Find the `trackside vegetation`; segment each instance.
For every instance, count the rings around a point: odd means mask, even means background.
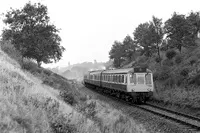
[[[164,22],[160,19],[154,16],[153,16],[151,21],[139,24],[136,28],[133,33],[133,38],[127,35],[122,42],[118,41],[114,41],[114,43],[109,53],[110,57],[113,61],[113,67],[119,68],[124,67],[142,66],[150,68],[154,73],[155,88],[154,99],[155,100],[166,103],[172,105],[176,105],[184,108],[187,107],[195,109],[200,109],[200,91],[199,87],[200,83],[200,41],[199,37],[200,29],[200,12],[193,12],[193,11],[187,14],[189,15],[179,14],[174,12],[170,18]],[[200,116],[200,111],[196,115]]]

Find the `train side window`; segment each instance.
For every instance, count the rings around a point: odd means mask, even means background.
[[[124,75],[122,75],[122,83],[124,83]]]
[[[127,75],[125,75],[125,85],[127,82]]]
[[[121,83],[121,75],[119,75],[119,83]]]

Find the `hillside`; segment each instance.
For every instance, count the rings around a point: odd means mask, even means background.
[[[37,65],[29,61],[25,61],[22,69],[21,65],[13,59],[12,59],[0,49],[0,109],[0,132],[31,133],[39,132],[42,133],[52,133],[77,132],[81,130],[89,130],[86,128],[90,128],[94,129],[94,125],[92,121],[88,120],[86,123],[81,123],[81,121],[86,118],[72,108],[72,104],[78,103],[78,97],[81,98],[81,95],[75,90],[73,85],[71,81],[64,78],[60,76],[42,68],[37,68]],[[65,94],[63,98],[60,95],[60,91],[65,89]],[[14,51],[12,54],[15,55]]]
[[[115,133],[119,133],[124,131],[132,133],[133,132],[141,132],[145,133],[148,132],[142,123],[128,118],[126,114],[97,99],[94,99],[84,93],[84,88],[82,84],[80,84],[74,80],[69,80],[49,70],[42,68],[38,68],[34,62],[27,59],[22,62],[19,57],[17,51],[13,49],[12,45],[6,44],[6,45],[0,44],[1,48],[9,54],[5,54],[0,48],[0,97],[0,132],[33,133],[37,132],[42,133],[102,133],[106,132]],[[149,128],[150,132],[154,132],[154,129]]]

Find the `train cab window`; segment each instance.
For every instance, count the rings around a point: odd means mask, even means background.
[[[130,83],[132,83],[136,84],[136,74],[130,74]]]
[[[151,76],[151,74],[146,74],[145,76],[146,84],[151,84],[152,83],[151,79],[152,81]]]

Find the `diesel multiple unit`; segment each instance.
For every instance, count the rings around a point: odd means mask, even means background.
[[[145,102],[153,93],[154,86],[153,83],[153,75],[151,71],[149,69],[145,68],[138,67],[136,68],[116,69],[114,70],[105,70],[91,71],[84,75],[84,79],[83,81],[86,86],[93,86],[97,88],[105,89],[110,90],[111,93],[117,93],[121,95],[122,93],[122,96],[127,95],[131,96],[134,101],[139,102]]]

